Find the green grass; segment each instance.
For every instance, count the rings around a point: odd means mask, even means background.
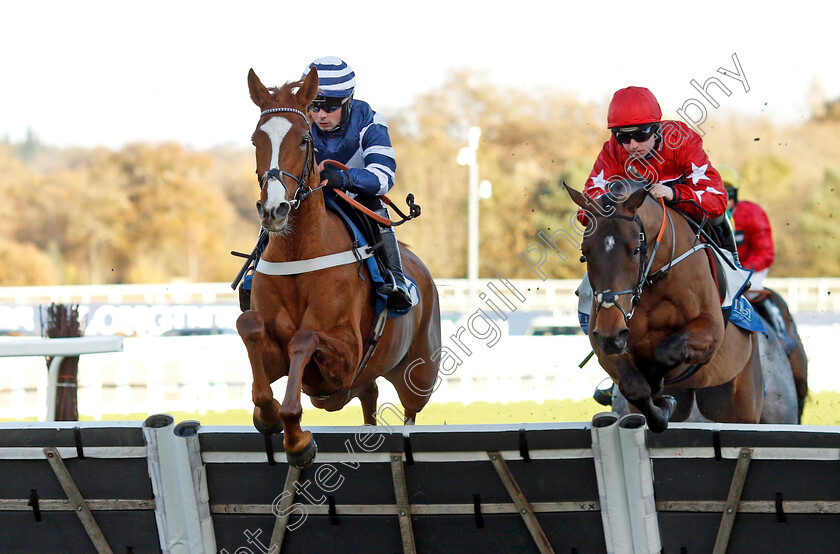
[[[840,392],[822,392],[818,393],[812,393],[806,401],[805,407],[803,412],[802,423],[806,425],[815,425],[840,426]]]
[[[488,403],[481,402],[467,405],[458,403],[438,404],[431,403],[419,414],[416,423],[422,425],[523,423],[554,422],[589,422],[595,414],[609,410],[590,399],[576,401],[567,400],[547,401],[541,404],[534,402]],[[806,404],[803,416],[803,425],[840,426],[840,392],[822,392],[811,394]],[[322,410],[310,409],[304,411],[302,424],[312,426],[358,426],[362,424],[361,408],[356,400],[340,411],[331,413]],[[252,425],[252,414],[250,408],[223,412],[209,411],[204,414],[181,412],[171,412],[176,422],[187,420],[198,420],[204,425]],[[149,414],[110,414],[103,416],[103,420],[144,420]],[[81,416],[81,421],[92,421],[90,417]],[[384,421],[394,421],[391,417],[386,416]]]
[[[467,405],[458,403],[430,404],[419,414],[416,423],[420,425],[527,423],[552,422],[589,422],[595,414],[609,410],[591,399],[579,400],[547,401],[541,404],[534,402],[488,403],[481,402]],[[803,416],[803,425],[840,426],[840,392],[821,392],[811,394],[806,404]],[[302,424],[310,426],[358,426],[362,424],[361,408],[356,400],[342,410],[332,413],[316,409],[304,410]],[[252,425],[252,409],[243,408],[242,410],[218,411],[209,411],[204,414],[192,412],[170,412],[175,421],[197,420],[203,425]],[[151,414],[133,413],[129,414],[107,414],[101,419],[107,421],[142,421]],[[396,423],[395,416],[385,414],[384,422]],[[80,421],[93,421],[93,417],[82,415]]]
[[[429,404],[418,416],[416,424],[427,425],[500,423],[570,422],[591,420],[593,415],[606,409],[590,399],[579,401],[547,401],[541,405],[534,402],[519,402],[503,404],[477,403],[467,405],[458,403],[438,404]],[[312,426],[358,426],[362,424],[361,408],[357,400],[336,413],[315,409],[304,410],[302,424]],[[176,422],[187,420],[197,420],[203,425],[252,425],[252,411],[248,409],[224,411],[209,411],[202,415],[194,412],[170,412]],[[101,420],[114,421],[130,421],[143,420],[151,414],[133,413],[131,414],[105,414]],[[386,413],[382,416],[385,422],[395,423],[398,416]],[[92,417],[81,415],[80,421],[93,421]]]

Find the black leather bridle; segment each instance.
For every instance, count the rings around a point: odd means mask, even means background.
[[[290,202],[292,209],[297,209],[311,194],[315,190],[306,185],[307,180],[309,176],[310,166],[314,152],[314,146],[313,139],[309,125],[309,120],[303,112],[293,108],[282,108],[276,108],[268,109],[261,112],[260,117],[270,114],[284,112],[293,113],[301,116],[304,120],[307,126],[307,130],[303,140],[307,146],[303,169],[299,177],[284,170],[277,168],[273,168],[266,171],[260,179],[260,188],[264,188],[270,179],[276,179],[282,184],[288,197],[288,188],[283,179],[284,176],[296,181],[297,185],[296,191],[294,197]]]
[[[611,219],[617,219],[635,222],[639,228],[640,254],[639,272],[635,285],[631,288],[614,292],[608,289],[603,291],[592,290],[596,313],[602,308],[617,307],[624,316],[625,321],[632,319],[635,309],[641,298],[643,288],[646,284],[650,285],[659,278],[664,277],[671,264],[657,271],[654,275],[650,275],[651,267],[660,243],[661,236],[657,236],[653,244],[652,250],[648,258],[649,250],[644,225],[638,214],[631,217],[613,213],[609,215],[587,213],[587,217],[599,217]],[[632,308],[628,313],[616,302],[617,297],[626,294],[632,294],[631,302]],[[663,210],[663,217],[667,217],[671,225],[673,235],[673,224],[669,214]],[[673,259],[674,244],[672,244],[671,258]]]

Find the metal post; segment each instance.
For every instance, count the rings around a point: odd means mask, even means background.
[[[468,167],[468,238],[467,276],[471,299],[478,287],[479,269],[479,177],[477,159],[477,151],[482,130],[478,127],[470,127],[468,146],[459,151],[457,162]]]

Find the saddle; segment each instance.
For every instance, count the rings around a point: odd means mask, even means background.
[[[346,201],[332,189],[325,189],[323,196],[327,209],[339,216],[353,241],[353,248],[362,248],[367,247],[375,253],[379,242],[379,232],[378,225],[354,206]],[[362,261],[366,264],[372,280],[371,285],[376,295],[375,320],[384,311],[387,304],[387,297],[377,291],[385,283],[384,274],[386,270],[378,256],[374,255]],[[405,275],[412,301],[411,307],[405,310],[388,310],[387,318],[396,318],[404,315],[419,302],[419,291],[415,282],[410,276]],[[359,278],[363,278],[360,269]]]
[[[717,240],[712,239],[706,229],[689,217],[683,215],[688,223],[695,231],[700,242],[704,244],[709,261],[711,273],[717,286],[722,308],[725,310],[731,307],[736,298],[740,297],[749,284],[749,280],[754,271],[742,267],[734,260],[732,253],[720,246]]]

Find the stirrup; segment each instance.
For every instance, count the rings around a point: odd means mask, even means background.
[[[412,307],[412,300],[410,294],[407,289],[398,286],[396,280],[391,272],[387,271],[387,277],[388,281],[377,290],[377,292],[386,296],[388,309],[395,311],[402,311],[407,310]]]

